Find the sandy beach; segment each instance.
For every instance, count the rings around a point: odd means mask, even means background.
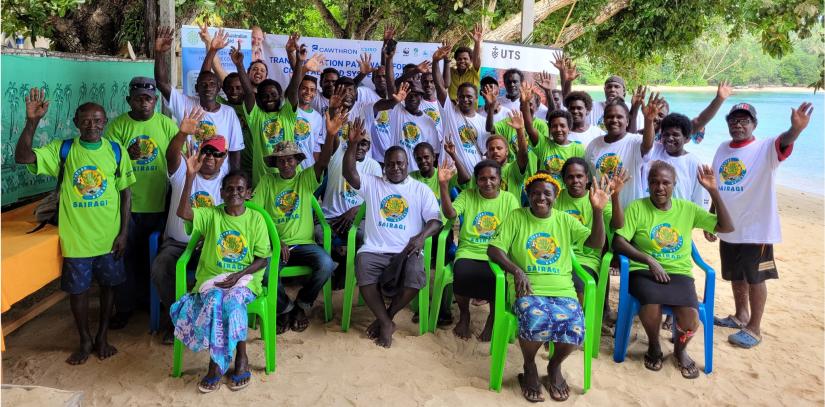
[[[751,86],[745,87],[735,86],[734,87],[736,93],[745,92],[760,92],[783,93],[805,93],[814,94],[813,88],[805,87],[763,86],[765,87]],[[653,91],[668,92],[717,92],[717,86],[682,86],[660,85],[649,85]],[[590,92],[595,91],[603,91],[603,85],[576,85],[576,89]]]
[[[172,347],[161,345],[158,336],[147,335],[148,317],[140,314],[124,331],[112,332],[110,340],[121,352],[106,362],[91,358],[84,366],[72,367],[63,362],[77,342],[67,299],[5,338],[7,350],[2,356],[2,383],[20,385],[34,385],[83,392],[85,406],[174,405],[238,405],[271,400],[281,406],[380,405],[469,406],[525,405],[515,375],[521,371],[522,357],[516,345],[510,345],[502,393],[487,390],[489,363],[488,344],[455,339],[450,329],[441,329],[434,335],[417,336],[417,326],[410,322],[411,312],[403,311],[397,319],[399,326],[392,349],[381,349],[366,339],[363,332],[371,317],[366,307],[354,307],[353,326],[349,333],[340,333],[341,292],[335,292],[335,319],[326,325],[321,321],[321,307],[316,304],[311,327],[303,333],[290,332],[278,338],[278,369],[273,375],[263,374],[263,350],[258,331],[250,331],[249,354],[254,376],[250,387],[236,394],[224,386],[218,392],[204,396],[197,392],[196,383],[205,372],[208,354],[185,353],[183,378],[171,378]],[[774,249],[781,279],[768,282],[769,298],[763,324],[763,343],[751,351],[734,348],[726,342],[731,329],[715,328],[713,374],[689,381],[682,378],[671,357],[667,357],[662,372],[652,372],[643,368],[644,334],[637,320],[633,331],[640,336],[631,343],[626,361],[619,365],[612,361],[613,337],[603,336],[598,360],[594,360],[592,390],[582,396],[582,353],[576,350],[562,368],[572,391],[567,405],[731,405],[798,406],[823,404],[823,332],[823,197],[781,188],[779,198],[784,242]],[[721,280],[717,245],[706,242],[699,232],[693,234],[702,255],[717,271],[716,314],[722,316],[734,311],[730,285]],[[42,390],[21,398],[20,390],[4,390],[3,405],[55,405],[65,398],[45,396]],[[704,365],[701,331],[688,348],[701,369]],[[472,307],[475,333],[479,332],[486,316],[486,307]],[[539,371],[546,363],[546,352],[539,351]],[[669,356],[673,347],[663,341],[665,356]],[[546,405],[554,404],[545,391]],[[697,288],[703,285],[703,278],[698,277]],[[619,285],[615,277],[613,294]]]

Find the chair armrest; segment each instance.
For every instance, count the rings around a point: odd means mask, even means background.
[[[495,277],[495,288],[494,321],[503,321],[506,304],[506,280],[505,273],[498,264],[492,261],[488,261],[490,267]]]
[[[201,238],[201,235],[199,231],[193,231],[190,237],[190,240],[181,256],[176,263],[175,276],[175,297],[178,301],[182,296],[186,294],[187,282],[187,273],[186,271],[187,265],[197,245]]]
[[[331,229],[315,196],[311,196],[311,203],[313,211],[315,216],[322,228],[323,234],[323,239],[322,246],[327,253],[327,254],[331,254],[331,240],[332,238]]]
[[[453,226],[453,220],[448,220],[441,230],[437,236],[437,243],[436,266],[437,270],[444,265],[444,261],[446,256],[446,240]]]
[[[366,204],[362,204],[359,209],[353,221],[347,236],[347,244],[348,256],[350,251],[350,250],[354,250],[357,242],[356,241],[357,230],[360,224],[365,216],[366,208]]]
[[[706,263],[701,256],[695,244],[692,243],[692,248],[691,252],[694,263],[702,269],[706,273],[703,298],[703,302],[709,302],[705,299],[711,299],[710,303],[712,304],[715,293],[715,270]]]
[[[629,295],[629,286],[628,282],[629,276],[629,261],[627,257],[623,255],[619,255],[620,261],[620,287],[619,291],[620,297],[620,302],[625,296]]]

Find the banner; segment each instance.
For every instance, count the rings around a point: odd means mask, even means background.
[[[185,95],[195,96],[195,84],[206,54],[206,47],[199,37],[200,30],[198,26],[185,25],[180,29],[181,45],[182,84]],[[251,30],[226,28],[224,30],[228,35],[228,45],[217,53],[223,68],[228,74],[237,71],[229,56],[230,47],[237,47],[239,40],[244,57],[244,66],[248,67],[251,62],[252,49],[251,44]],[[209,28],[209,33],[213,37],[219,28]]]
[[[3,80],[2,119],[0,126],[2,154],[2,205],[13,203],[22,198],[53,190],[57,179],[53,177],[31,175],[24,166],[15,163],[14,152],[18,140],[26,121],[25,98],[32,86],[46,88],[46,96],[50,103],[47,114],[40,122],[33,139],[33,147],[40,147],[55,139],[65,139],[77,136],[78,132],[73,120],[75,109],[83,102],[96,102],[105,108],[109,121],[129,110],[126,100],[129,82],[133,76],[153,77],[153,63],[149,61],[114,61],[82,60],[44,56],[12,55],[7,49],[0,56]]]
[[[499,96],[505,95],[503,76],[504,72],[511,68],[519,68],[524,74],[523,82],[533,84],[538,73],[546,71],[555,77],[557,89],[561,89],[558,69],[551,64],[555,59],[554,54],[561,50],[554,48],[493,42],[483,42],[482,47],[480,77],[488,76],[496,78],[500,85]],[[542,103],[546,103],[542,94]]]

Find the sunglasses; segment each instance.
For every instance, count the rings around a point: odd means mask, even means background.
[[[131,90],[140,89],[155,90],[156,86],[150,83],[140,83],[136,84],[129,85]]]
[[[210,156],[216,158],[223,158],[226,154],[226,152],[219,152],[215,150],[209,149],[205,150],[203,150],[199,153],[205,156]]]

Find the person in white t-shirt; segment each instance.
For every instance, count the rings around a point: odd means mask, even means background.
[[[320,152],[320,147],[325,139],[325,121],[323,116],[316,110],[312,108],[311,104],[317,94],[317,78],[305,74],[298,88],[298,109],[296,109],[296,121],[294,127],[294,140],[306,157],[300,164],[302,168],[308,168],[314,164]]]
[[[438,233],[442,226],[437,200],[425,184],[408,177],[408,156],[401,147],[393,146],[386,151],[383,177],[358,173],[356,165],[356,149],[349,149],[344,157],[343,176],[364,200],[366,205],[364,245],[359,249],[356,258],[356,277],[361,295],[376,319],[367,329],[367,336],[380,346],[390,347],[395,329],[394,316],[410,302],[426,284],[422,252],[425,240]],[[403,280],[399,277],[395,287],[400,288],[393,297],[389,308],[385,305],[382,289],[387,289],[386,280],[394,280],[391,273],[403,267]],[[362,122],[357,121],[350,126],[349,145],[358,145],[365,136]]]
[[[717,171],[719,195],[732,216],[735,229],[732,233],[719,233],[722,270],[722,279],[731,282],[735,305],[735,314],[724,318],[715,318],[714,324],[740,330],[728,337],[730,343],[737,347],[751,348],[761,343],[761,323],[767,298],[766,280],[779,278],[773,256],[773,245],[781,242],[781,234],[775,187],[776,171],[779,165],[792,154],[794,143],[809,123],[813,108],[812,103],[804,102],[796,109],[791,109],[791,126],[787,131],[774,138],[755,139],[753,132],[757,125],[756,109],[748,103],[740,103],[733,106],[726,117],[731,141],[722,143],[718,148],[713,161],[713,168]]]
[[[336,68],[328,67],[323,69],[320,75],[320,84],[321,92],[317,93],[312,103],[312,108],[323,115],[327,111],[329,104],[329,99],[333,94],[335,87],[335,82],[339,79],[340,75],[339,71]]]
[[[420,109],[429,117],[433,120],[439,132],[443,134],[443,122],[440,110],[441,106],[436,96],[437,95],[433,69],[429,71],[421,74],[421,82],[424,93],[421,102]],[[443,77],[438,79],[443,81]]]
[[[379,111],[389,110],[389,125],[391,140],[391,145],[400,147],[407,152],[409,169],[416,172],[419,167],[411,160],[415,146],[422,142],[427,142],[435,148],[437,152],[442,151],[442,136],[435,124],[436,123],[419,108],[424,92],[419,81],[402,82],[397,92],[389,99],[384,99],[374,104],[374,112],[377,116]]]
[[[638,184],[641,178],[641,169],[642,165],[653,146],[653,133],[643,135],[626,133],[629,109],[620,97],[607,104],[605,111],[605,124],[607,128],[607,134],[592,141],[585,151],[585,159],[591,167],[591,174],[612,177],[617,170],[625,168],[630,177],[629,181],[620,194],[620,202],[623,210],[632,201],[639,197]],[[655,94],[649,98],[648,105],[660,103],[661,99]]]
[[[591,96],[585,92],[581,91],[571,91],[564,99],[564,104],[566,108],[571,114],[573,121],[568,137],[571,141],[581,143],[586,149],[590,142],[600,136],[604,135],[604,131],[600,128],[591,124],[588,119],[593,103]]]
[[[510,68],[501,76],[504,83],[505,92],[505,96],[498,96],[497,100],[499,105],[504,109],[511,111],[521,111],[521,85],[525,78],[523,72],[516,68]],[[544,120],[549,110],[543,103],[539,103],[533,114],[533,118],[539,118]]]

